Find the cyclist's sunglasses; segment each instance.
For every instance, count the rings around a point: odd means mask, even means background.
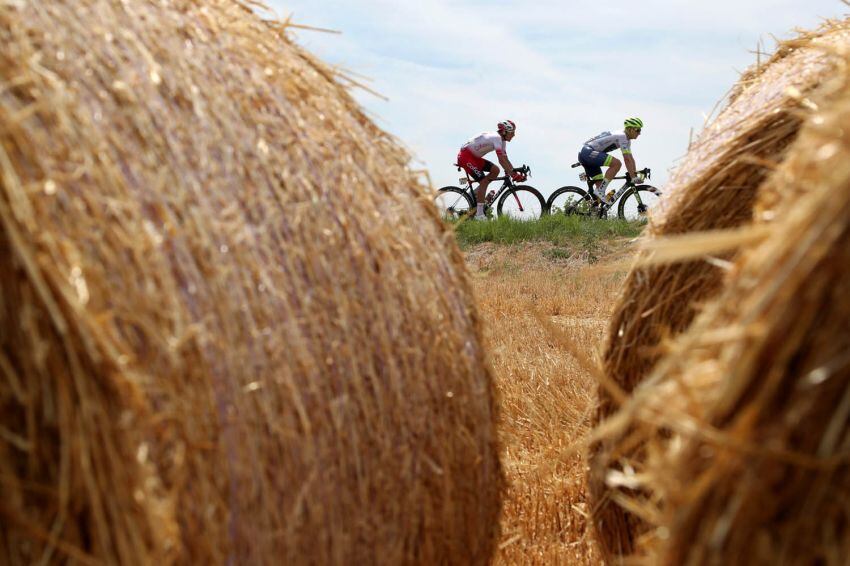
[[[635,129],[637,133],[641,133],[641,128],[633,128]]]

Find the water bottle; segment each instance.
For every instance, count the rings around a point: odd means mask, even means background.
[[[615,190],[611,190],[607,193],[606,198],[607,202],[612,202],[615,194]]]
[[[485,200],[486,204],[491,204],[495,196],[495,190],[490,190],[487,194]]]

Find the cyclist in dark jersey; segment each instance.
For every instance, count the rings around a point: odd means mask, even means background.
[[[582,165],[589,179],[593,181],[595,194],[602,202],[607,202],[606,195],[606,190],[610,182],[619,172],[621,165],[620,161],[609,153],[620,148],[629,175],[637,183],[642,182],[642,178],[636,171],[636,165],[631,150],[631,140],[637,139],[643,126],[642,120],[638,118],[629,118],[624,121],[624,130],[615,132],[604,132],[584,143],[579,155],[579,161]],[[609,167],[603,176],[601,167]]]

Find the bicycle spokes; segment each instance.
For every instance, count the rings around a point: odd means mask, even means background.
[[[498,205],[497,211],[500,216],[504,216],[516,220],[535,220],[541,217],[547,209],[546,205],[546,201],[540,193],[532,187],[523,185],[524,186],[514,186],[507,190],[510,192],[497,201]]]
[[[474,204],[469,195],[465,190],[455,187],[442,187],[435,196],[434,202],[439,213],[444,219],[459,219],[464,217],[474,210]]]
[[[657,206],[660,196],[660,191],[651,187],[643,186],[639,188],[637,186],[632,190],[625,193],[618,207],[618,212],[620,217],[627,220],[645,220],[652,210]]]

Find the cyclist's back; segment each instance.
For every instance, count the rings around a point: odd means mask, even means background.
[[[461,148],[462,151],[467,150],[477,157],[482,157],[492,151],[496,151],[497,155],[505,153],[505,143],[501,136],[496,132],[483,132],[467,141]]]
[[[595,151],[608,153],[619,148],[624,153],[630,152],[631,146],[631,142],[624,131],[618,131],[614,132],[606,131],[584,142],[583,146],[587,146]]]

